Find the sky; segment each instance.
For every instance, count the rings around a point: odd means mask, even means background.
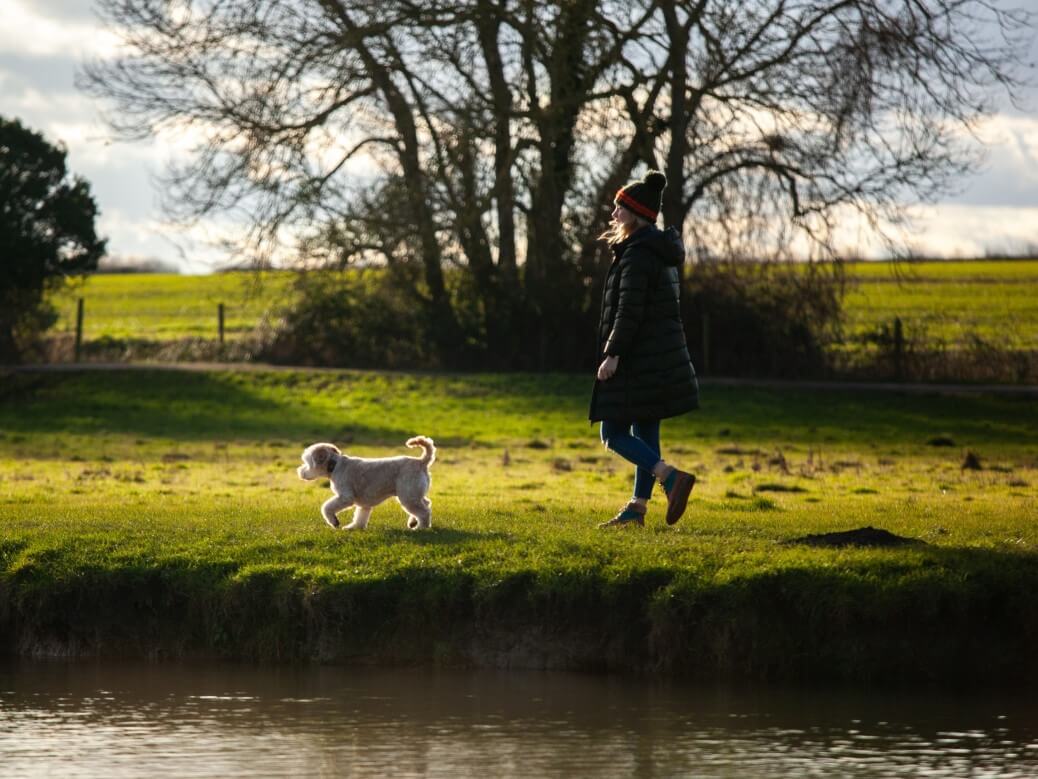
[[[174,138],[155,138],[142,142],[114,141],[101,116],[104,106],[76,89],[73,79],[83,62],[111,53],[116,42],[97,20],[91,0],[0,0],[0,115],[16,119],[67,147],[69,168],[89,181],[100,209],[99,232],[107,238],[111,264],[131,264],[146,260],[183,273],[205,273],[237,261],[213,243],[226,235],[227,225],[215,220],[188,228],[168,223],[160,208],[156,178],[183,151]],[[987,160],[982,169],[937,203],[914,207],[914,221],[902,237],[916,253],[956,257],[981,256],[988,252],[1015,252],[1038,246],[1038,87],[1022,91],[1023,106],[1015,107],[1006,102],[979,130]],[[885,251],[867,235],[855,232],[856,252],[877,257]],[[1038,0],[1017,0],[1016,6],[1038,12]],[[1038,61],[1038,36],[1032,36],[1030,62]],[[1038,70],[1031,68],[1032,78],[1038,83]]]

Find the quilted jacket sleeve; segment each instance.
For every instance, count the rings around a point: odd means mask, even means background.
[[[620,278],[616,312],[613,320],[613,324],[604,349],[606,355],[622,357],[631,348],[643,319],[651,281],[653,260],[643,252],[632,250],[626,252],[620,260]]]

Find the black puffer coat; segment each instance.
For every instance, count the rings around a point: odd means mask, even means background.
[[[611,354],[619,357],[616,374],[607,381],[596,381],[591,400],[589,416],[591,420],[637,421],[673,417],[699,407],[698,386],[686,343],[679,307],[680,286],[678,269],[685,257],[679,234],[672,228],[662,231],[651,225],[641,229],[625,241],[613,247],[614,257],[605,282],[599,328],[600,358]]]

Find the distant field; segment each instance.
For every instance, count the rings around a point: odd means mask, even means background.
[[[972,334],[1002,347],[1038,349],[1038,260],[1024,261],[996,261],[889,263],[855,263],[849,266],[849,276],[853,281],[845,301],[848,336],[860,335],[901,318],[907,337],[923,340],[942,340],[949,344],[964,343]]]
[[[77,298],[84,298],[84,339],[91,340],[107,337],[120,339],[140,338],[160,341],[192,337],[216,339],[218,335],[218,303],[225,305],[225,333],[228,339],[251,331],[273,304],[282,302],[294,276],[290,273],[253,273],[237,272],[202,276],[186,276],[171,274],[101,274],[92,276],[62,291],[55,299],[61,318],[54,328],[59,332],[74,332]]]
[[[848,335],[853,338],[891,324],[896,316],[901,318],[907,337],[925,340],[940,339],[950,344],[964,342],[972,334],[1005,347],[1038,349],[1038,260],[996,261],[885,263],[853,263],[848,266],[850,285],[845,303]],[[85,340],[105,337],[162,340],[192,337],[215,338],[217,334],[217,304],[225,303],[225,326],[228,339],[249,332],[272,305],[285,301],[293,275],[275,273],[232,273],[203,276],[181,276],[166,274],[126,275],[96,275],[56,296],[61,318],[55,329],[60,333],[74,330],[77,296],[85,299]]]

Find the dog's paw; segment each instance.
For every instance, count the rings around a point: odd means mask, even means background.
[[[326,523],[333,529],[339,529],[340,525],[340,523],[336,520],[326,520]]]

